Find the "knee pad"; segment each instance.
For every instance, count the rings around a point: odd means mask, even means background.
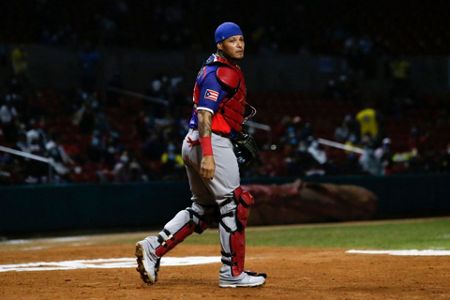
[[[200,234],[208,227],[208,223],[204,221],[204,217],[203,215],[199,215],[196,211],[191,208],[187,208],[186,211],[189,213],[190,221],[193,225],[194,227],[194,232]]]
[[[248,191],[244,191],[241,187],[238,187],[233,193],[234,199],[237,205],[236,217],[238,222],[238,229],[240,230],[244,230],[247,226],[250,209],[250,206],[254,204],[254,198]]]
[[[243,231],[247,226],[250,209],[250,207],[254,202],[254,198],[248,191],[244,191],[241,187],[239,187],[233,192],[231,197],[230,197],[221,204],[220,211],[220,222],[228,232]],[[224,218],[233,217],[231,216],[235,216],[235,222],[233,222],[229,219],[224,220]],[[233,228],[236,223],[236,229]]]

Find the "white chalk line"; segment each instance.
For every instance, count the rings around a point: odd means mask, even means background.
[[[89,239],[89,237],[85,236],[77,236],[73,237],[69,237],[49,238],[25,239],[16,239],[10,240],[0,241],[0,245],[20,245],[34,243],[38,242],[41,243],[65,243],[76,242],[85,241]]]
[[[0,265],[0,272],[9,272],[14,271],[18,272],[31,271],[42,271],[65,270],[89,269],[133,268],[137,268],[136,258],[111,258],[109,259],[75,260],[55,262],[36,262],[16,264],[10,264]],[[220,262],[221,257],[217,256],[190,256],[188,257],[165,257],[161,259],[161,266],[183,266],[216,263]]]
[[[418,250],[414,249],[408,250],[360,250],[350,249],[352,250],[347,250],[346,253],[353,254],[364,254],[383,255],[406,256],[450,256],[450,250],[436,250],[432,249],[424,250]]]

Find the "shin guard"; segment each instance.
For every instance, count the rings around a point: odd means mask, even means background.
[[[204,207],[194,202],[192,206],[181,211],[170,221],[165,225],[163,230],[158,235],[158,245],[155,245],[155,252],[158,257],[163,256],[190,235],[194,232],[201,233],[208,227],[208,224],[203,220],[206,212]]]
[[[235,190],[232,197],[222,203],[221,208],[220,206],[221,219],[219,223],[220,235],[222,250],[222,264],[230,266],[231,274],[233,276],[237,276],[244,271],[245,257],[245,227],[246,229],[249,213],[249,208],[254,202],[253,196],[239,187],[239,188]]]

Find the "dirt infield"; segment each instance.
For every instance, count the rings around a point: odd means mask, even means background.
[[[215,299],[242,298],[265,299],[450,299],[450,257],[403,257],[399,256],[346,254],[344,249],[325,249],[248,247],[246,268],[268,273],[267,284],[263,287],[242,289],[222,289],[218,287],[218,275],[219,263],[190,266],[170,266],[162,267],[159,276],[159,280],[154,286],[147,286],[141,283],[138,273],[132,268],[112,269],[87,269],[58,271],[0,272],[0,299]],[[132,257],[134,252],[134,243],[120,241],[118,234],[77,240],[42,240],[30,242],[0,243],[0,265],[42,261],[61,261],[79,259],[110,258]],[[218,256],[218,246],[194,246],[185,244],[176,248],[169,256]],[[144,234],[134,234],[137,239]]]

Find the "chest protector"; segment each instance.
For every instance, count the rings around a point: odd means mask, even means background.
[[[220,105],[218,110],[214,115],[212,121],[212,131],[218,133],[228,135],[233,130],[237,132],[241,132],[243,123],[246,103],[246,86],[243,74],[240,68],[236,65],[231,64],[230,62],[223,58],[215,55],[213,60],[208,60],[205,64],[214,64],[218,65],[216,72],[216,76],[219,82],[225,86],[230,91],[228,96],[224,98]]]

